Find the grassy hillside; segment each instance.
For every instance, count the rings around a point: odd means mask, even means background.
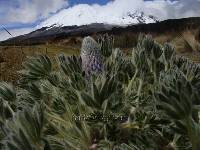
[[[46,54],[51,57],[55,57],[61,53],[65,53],[67,55],[78,55],[81,47],[82,37],[71,37],[54,42],[43,45],[19,46],[0,46],[0,78],[3,80],[15,82],[18,77],[17,72],[21,67],[22,62],[25,60],[26,56],[31,56],[37,54],[37,53]],[[151,35],[153,36],[154,40],[161,44],[168,42],[172,44],[175,48],[178,56],[179,55],[185,56],[196,62],[200,62],[200,29],[187,29],[183,31],[177,32],[164,32],[158,33],[152,32]],[[129,32],[125,31],[127,32],[119,33],[114,35],[114,48],[121,48],[126,54],[130,54],[133,47],[137,46],[137,40],[140,33]],[[100,35],[92,35],[97,40]]]
[[[63,53],[66,55],[78,55],[80,50],[74,47],[65,46],[53,45],[36,45],[34,46],[0,46],[0,76],[1,80],[3,80],[10,81],[15,83],[16,79],[18,78],[18,74],[17,71],[21,69],[22,65],[22,62],[25,61],[26,57],[28,56],[32,56],[38,54],[45,54],[53,58],[57,55],[61,53]]]

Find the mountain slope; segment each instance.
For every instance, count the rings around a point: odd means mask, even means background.
[[[100,23],[116,25],[125,25],[147,23],[152,23],[157,22],[157,19],[154,17],[146,15],[142,12],[136,11],[133,12],[129,11],[120,13],[104,12],[104,10],[102,10],[102,12],[97,11],[95,8],[85,4],[82,4],[71,8],[65,9],[54,15],[40,24],[38,27],[39,28],[54,25],[52,24],[64,25],[62,26],[85,25],[95,23]]]
[[[131,35],[129,34],[135,35],[140,33],[161,34],[169,33],[174,34],[179,34],[184,31],[186,30],[193,29],[199,29],[200,31],[200,17],[192,18],[175,19],[167,20],[156,23],[144,24],[130,25],[126,27],[103,24],[97,24],[99,23],[94,24],[78,26],[67,26],[61,27],[53,25],[49,27],[44,27],[28,34],[12,38],[5,41],[0,42],[0,45],[23,45],[44,44],[50,42],[55,43],[60,41],[61,40],[67,39],[75,37],[82,37],[95,34],[100,34],[107,33],[115,35],[120,35],[118,36],[123,37],[123,35]]]

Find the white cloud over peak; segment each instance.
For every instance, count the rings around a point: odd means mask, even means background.
[[[43,19],[47,17],[52,13],[55,13],[62,8],[66,7],[68,5],[68,1],[66,0],[14,0],[15,5],[11,5],[11,4],[7,6],[3,22],[0,21],[0,23],[17,23],[15,22],[22,23],[32,23],[36,21],[36,20]]]
[[[68,0],[13,0],[13,3],[9,3],[5,6],[1,4],[0,9],[0,24],[9,23],[32,23],[41,19],[50,18],[46,20],[48,20],[52,18],[56,19],[56,15],[66,13],[65,15],[69,17],[76,17],[77,13],[82,14],[86,18],[81,20],[85,21],[95,17],[100,17],[103,19],[108,18],[112,19],[112,16],[121,15],[129,11],[133,11],[137,10],[140,11],[144,11],[146,14],[155,16],[162,20],[170,18],[178,18],[196,16],[200,16],[200,0],[178,0],[174,1],[168,0],[153,0],[149,1],[139,0],[115,0],[111,1],[105,5],[100,5],[96,4],[92,5],[84,4],[78,4],[72,7],[66,8],[68,5]],[[81,9],[81,12],[77,12],[78,9]],[[55,12],[56,14],[51,17]],[[58,11],[61,10],[61,12]]]
[[[116,24],[119,24],[120,22],[119,18],[123,17],[128,12],[142,11],[147,15],[152,15],[156,17],[160,20],[179,18],[200,16],[200,0],[179,0],[175,1],[165,0],[154,0],[150,1],[138,0],[115,0],[110,2],[105,5],[100,5],[96,4],[92,5],[84,4],[75,5],[75,6],[64,9],[46,20],[37,27],[48,26],[55,23],[59,24],[68,25],[80,25],[94,23],[98,22],[99,23],[111,23],[116,22]]]
[[[147,1],[146,4],[146,11],[150,13],[153,13],[153,15],[158,16],[161,20],[170,19],[180,18],[193,17],[200,17],[200,0],[178,0],[171,2],[173,1],[167,0],[156,0],[152,1]],[[156,13],[155,11],[156,9]]]
[[[140,11],[140,10],[144,11],[146,9],[144,8],[143,7],[144,1],[142,0],[116,0],[110,2],[105,5],[100,5],[96,4],[92,5],[84,4],[75,5],[75,6],[64,9],[46,20],[43,22],[38,26],[39,28],[43,26],[48,26],[55,23],[57,24],[61,24],[69,26],[72,25],[81,25],[93,23],[101,23],[122,24],[120,18],[121,18],[129,12],[135,12],[136,10]]]

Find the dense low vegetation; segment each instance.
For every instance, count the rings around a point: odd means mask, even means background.
[[[176,56],[174,48],[168,43],[161,45],[156,42],[149,36],[140,35],[137,46],[132,51],[132,55],[126,55],[119,49],[113,48],[113,38],[106,35],[99,38],[98,43],[89,37],[85,38],[82,45],[81,56],[67,56],[60,54],[57,58],[57,63],[53,62],[50,58],[45,55],[39,55],[36,57],[29,57],[23,64],[23,69],[19,72],[21,76],[16,87],[4,82],[0,82],[0,131],[1,149],[12,150],[67,150],[71,149],[82,150],[109,150],[113,149],[118,150],[168,150],[189,149],[200,150],[200,127],[199,123],[200,87],[200,65],[185,58]]]

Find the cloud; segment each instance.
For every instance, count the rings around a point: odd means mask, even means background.
[[[171,2],[173,1],[166,0],[168,1],[160,0],[153,0],[155,1],[151,1],[145,2],[146,12],[153,14],[153,15],[158,17],[162,20],[169,19],[181,18],[192,17],[200,17],[200,0],[178,0]]]
[[[13,37],[26,34],[32,32],[30,31],[34,31],[34,28],[23,28],[19,29],[13,29],[8,31],[12,34],[12,36],[8,34],[5,30],[1,29],[0,32],[0,41],[1,41],[11,38],[13,35]]]
[[[43,26],[48,26],[55,23],[59,24],[63,24],[68,26],[73,25],[80,25],[94,23],[111,23],[120,24],[121,22],[122,21],[118,18],[122,18],[128,11],[139,10],[144,7],[143,6],[144,1],[142,0],[117,0],[109,2],[105,5],[94,4],[92,5],[84,4],[80,4],[64,9],[56,14],[52,16],[40,24],[38,27],[39,28]]]
[[[66,0],[13,0],[13,2],[12,3],[8,3],[10,2],[9,0],[7,1],[8,2],[4,1],[0,5],[0,13],[2,14],[1,18],[0,23],[4,24],[7,23],[32,23],[36,21],[37,20],[43,19],[47,17],[49,17],[50,14],[55,13],[59,10],[67,6],[68,5],[68,1]]]
[[[139,10],[144,11],[146,14],[155,16],[159,18],[161,20],[179,18],[190,17],[194,17],[199,16],[200,18],[200,0],[155,0],[148,1],[140,0],[116,0],[111,3],[108,4],[104,7],[108,7],[108,8],[111,12],[113,9],[111,8],[114,8],[114,10],[117,14],[118,9],[126,11],[130,11]]]
[[[91,13],[95,12],[97,14],[91,14],[94,15],[104,17],[111,15],[117,15],[126,13],[128,11],[140,10],[143,11],[149,15],[153,15],[157,17],[161,20],[172,18],[178,18],[196,16],[200,16],[200,0],[178,0],[174,1],[168,0],[153,0],[149,1],[139,0],[114,0],[104,5],[99,5],[97,4],[93,5],[89,5],[85,4],[85,10],[89,9],[89,10],[93,11]],[[17,23],[33,23],[37,20],[41,20],[50,17],[51,15],[68,6],[68,0],[11,0],[0,0],[0,24]],[[62,10],[66,13],[84,5],[79,4],[72,7]]]
[[[186,17],[191,17],[191,16],[195,17],[199,17],[200,15],[200,0],[181,0],[175,4],[176,12],[175,10],[176,14],[176,17],[181,17],[179,18]]]
[[[98,22],[98,23],[103,22],[101,23],[106,22],[111,23],[115,22],[118,24],[119,19],[115,19],[121,17],[128,12],[142,11],[147,15],[152,15],[156,17],[160,20],[179,18],[200,16],[200,0],[178,0],[174,1],[168,0],[153,0],[149,1],[139,0],[115,0],[110,2],[105,5],[100,5],[96,4],[92,5],[84,4],[80,4],[64,9],[41,23],[38,27],[47,26],[55,23],[67,25],[77,25],[88,24]]]
[[[68,0],[0,0],[0,24],[4,25],[9,24],[14,26],[16,23],[25,24],[29,24],[34,23],[39,20],[47,18],[52,14],[57,12],[63,8],[68,6]],[[24,28],[15,29],[11,29],[9,30],[13,36],[23,35],[32,31],[36,29],[33,27],[25,27],[27,28],[22,27]],[[0,27],[0,41],[5,40],[11,37],[7,32],[3,30],[1,26]]]

